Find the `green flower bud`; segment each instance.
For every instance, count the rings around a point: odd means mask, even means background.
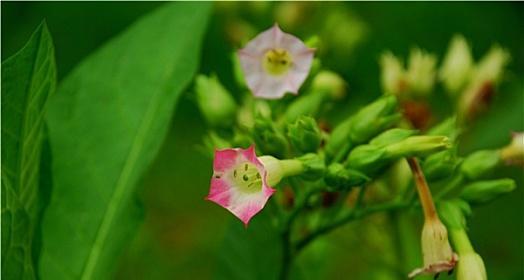
[[[373,145],[380,146],[384,146],[401,141],[409,137],[410,136],[414,135],[418,132],[415,130],[411,130],[398,128],[394,128],[386,131],[377,136],[370,141],[370,144]]]
[[[427,132],[427,135],[439,135],[446,136],[453,142],[455,141],[460,133],[460,129],[457,126],[456,118],[455,117],[451,117],[447,119],[438,124],[432,128]]]
[[[357,186],[361,186],[366,183],[372,180],[364,174],[354,169],[346,168],[340,163],[334,163],[329,166],[326,171],[325,177],[325,181],[327,185],[331,187],[333,191],[348,190],[352,187]]]
[[[443,81],[444,85],[448,91],[453,94],[457,94],[466,84],[470,78],[473,67],[473,60],[470,47],[465,39],[462,35],[455,35],[451,42],[446,55],[443,61],[442,66],[439,72],[440,79]]]
[[[451,145],[448,138],[444,136],[411,136],[399,142],[386,146],[386,151],[387,155],[391,158],[408,157],[423,157],[434,153],[442,150],[450,148]]]
[[[306,116],[301,116],[293,123],[288,125],[288,130],[287,134],[291,144],[298,152],[303,153],[308,153],[315,152],[319,148],[321,140],[321,133],[316,122],[313,118]]]
[[[208,124],[214,127],[222,127],[227,128],[232,126],[235,120],[237,109],[237,105],[232,97],[229,93],[220,83],[216,76],[207,77],[203,75],[199,75],[196,79],[196,98],[199,108]]]
[[[343,98],[346,94],[347,87],[347,83],[343,79],[343,78],[336,73],[331,71],[324,70],[318,73],[315,77],[313,81],[312,86],[313,90],[327,93],[333,100],[339,99]]]
[[[458,199],[453,199],[455,200],[450,200],[442,202],[438,204],[438,209],[439,215],[444,223],[450,230],[461,229],[466,228],[466,221],[465,216],[471,214],[471,209],[469,205],[465,201]]]
[[[484,263],[480,255],[474,252],[469,252],[462,254],[459,253],[459,261],[457,267],[457,280],[487,280],[487,275]]]
[[[493,150],[482,150],[471,154],[465,158],[461,166],[461,171],[464,176],[469,179],[472,180],[485,177],[490,173],[498,166],[501,161],[499,151]]]
[[[432,91],[436,76],[436,66],[437,60],[435,55],[426,52],[420,49],[416,48],[411,50],[409,59],[408,68],[406,73],[406,77],[409,89],[409,92],[416,96],[424,96],[428,94]]]
[[[455,151],[451,150],[446,150],[431,155],[426,158],[422,165],[426,179],[432,181],[448,177],[453,174],[458,165],[461,161],[455,156]]]
[[[283,157],[287,150],[287,141],[283,133],[276,127],[271,119],[260,116],[256,118],[253,130],[253,137],[258,148],[262,153],[279,157]]]
[[[361,109],[353,118],[353,124],[349,132],[351,140],[356,143],[364,143],[388,127],[389,127],[395,123],[400,119],[400,116],[397,117],[394,113],[397,107],[397,100],[393,95],[383,97]]]
[[[472,183],[464,187],[463,191],[460,195],[461,198],[471,203],[480,204],[489,202],[506,193],[513,191],[516,187],[514,180],[510,179],[497,179],[499,180],[481,181]]]
[[[316,180],[320,178],[324,175],[325,166],[324,161],[318,154],[310,153],[297,158],[296,159],[302,163],[303,167],[302,177],[307,180]]]
[[[327,71],[322,71],[314,77],[311,88],[308,93],[299,97],[292,103],[288,107],[285,113],[285,120],[288,122],[293,122],[302,115],[311,116],[316,116],[321,109],[324,102],[331,99],[337,99],[339,95],[343,94],[345,82],[335,73]]]
[[[380,147],[373,145],[360,145],[351,151],[346,162],[349,167],[366,173],[366,174],[370,174],[374,172],[382,167],[389,162],[389,160],[384,147]]]
[[[401,118],[400,114],[394,113],[398,102],[394,96],[390,95],[382,97],[358,111],[355,115],[345,120],[336,127],[331,134],[325,148],[326,158],[329,161],[342,159],[354,145],[364,143],[368,141],[374,136],[396,123]]]

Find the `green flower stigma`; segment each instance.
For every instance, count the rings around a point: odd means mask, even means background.
[[[254,164],[250,163],[241,163],[235,167],[231,173],[231,179],[235,186],[241,191],[245,193],[255,193],[260,191],[262,187],[262,180],[261,175],[257,168]]]
[[[270,74],[276,76],[282,75],[286,73],[290,69],[292,65],[292,58],[290,54],[286,49],[280,49],[271,49],[267,51],[264,55],[263,60],[263,66],[266,71]]]

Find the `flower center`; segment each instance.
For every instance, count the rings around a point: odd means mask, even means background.
[[[287,50],[283,49],[270,49],[264,54],[263,61],[263,66],[266,71],[270,74],[276,76],[284,74],[289,70],[292,65],[292,58],[290,54]]]
[[[248,193],[252,193],[259,192],[262,187],[262,180],[261,175],[255,165],[251,163],[241,163],[234,168],[231,174],[233,183],[234,183],[235,187],[239,188],[241,192]]]

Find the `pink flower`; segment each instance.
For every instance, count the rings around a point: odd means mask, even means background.
[[[251,218],[262,210],[270,196],[276,191],[267,184],[267,172],[263,165],[256,156],[254,146],[252,146],[247,149],[242,149],[238,148],[232,149],[216,150],[213,166],[214,173],[211,182],[210,191],[206,199],[210,200],[227,209],[236,216],[247,226]]]
[[[283,32],[276,23],[272,28],[261,33],[247,44],[244,49],[238,50],[241,65],[247,85],[251,90],[255,96],[268,99],[275,99],[280,98],[287,92],[298,94],[298,90],[306,78],[310,70],[312,63],[314,50],[307,47],[301,40],[294,36]]]

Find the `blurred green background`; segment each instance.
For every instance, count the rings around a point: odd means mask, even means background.
[[[472,45],[474,58],[478,60],[494,42],[510,50],[512,57],[507,76],[490,109],[468,128],[461,143],[461,151],[466,153],[476,149],[497,147],[509,142],[509,132],[524,130],[524,21],[524,5],[520,3],[302,3],[228,3],[216,3],[204,44],[200,70],[206,73],[215,72],[221,80],[238,98],[241,94],[235,86],[230,59],[231,53],[241,45],[241,37],[267,29],[277,20],[283,29],[305,39],[317,33],[334,45],[321,49],[322,65],[343,74],[350,86],[349,96],[334,108],[329,118],[343,116],[368,101],[380,95],[378,57],[386,49],[405,58],[412,47],[417,46],[436,54],[441,59],[445,53],[450,39],[456,33],[462,33]],[[140,195],[146,210],[146,218],[134,240],[121,258],[117,279],[210,279],[216,267],[216,256],[229,223],[238,223],[231,214],[202,198],[207,194],[212,160],[199,151],[206,128],[189,90],[177,106],[171,129],[155,162],[143,180]],[[22,46],[42,19],[46,19],[55,43],[59,81],[82,59],[139,17],[163,3],[131,2],[127,3],[105,2],[2,2],[2,61]],[[469,226],[472,240],[477,250],[484,258],[490,279],[524,279],[523,169],[505,169],[499,177],[508,176],[517,180],[518,188],[513,193],[475,210]],[[357,223],[335,232],[319,243],[327,258],[317,264],[326,279],[380,279],[371,272],[388,265],[373,260],[373,254],[382,255],[388,249],[369,242],[358,231],[364,227],[369,235],[379,241],[390,230]]]

